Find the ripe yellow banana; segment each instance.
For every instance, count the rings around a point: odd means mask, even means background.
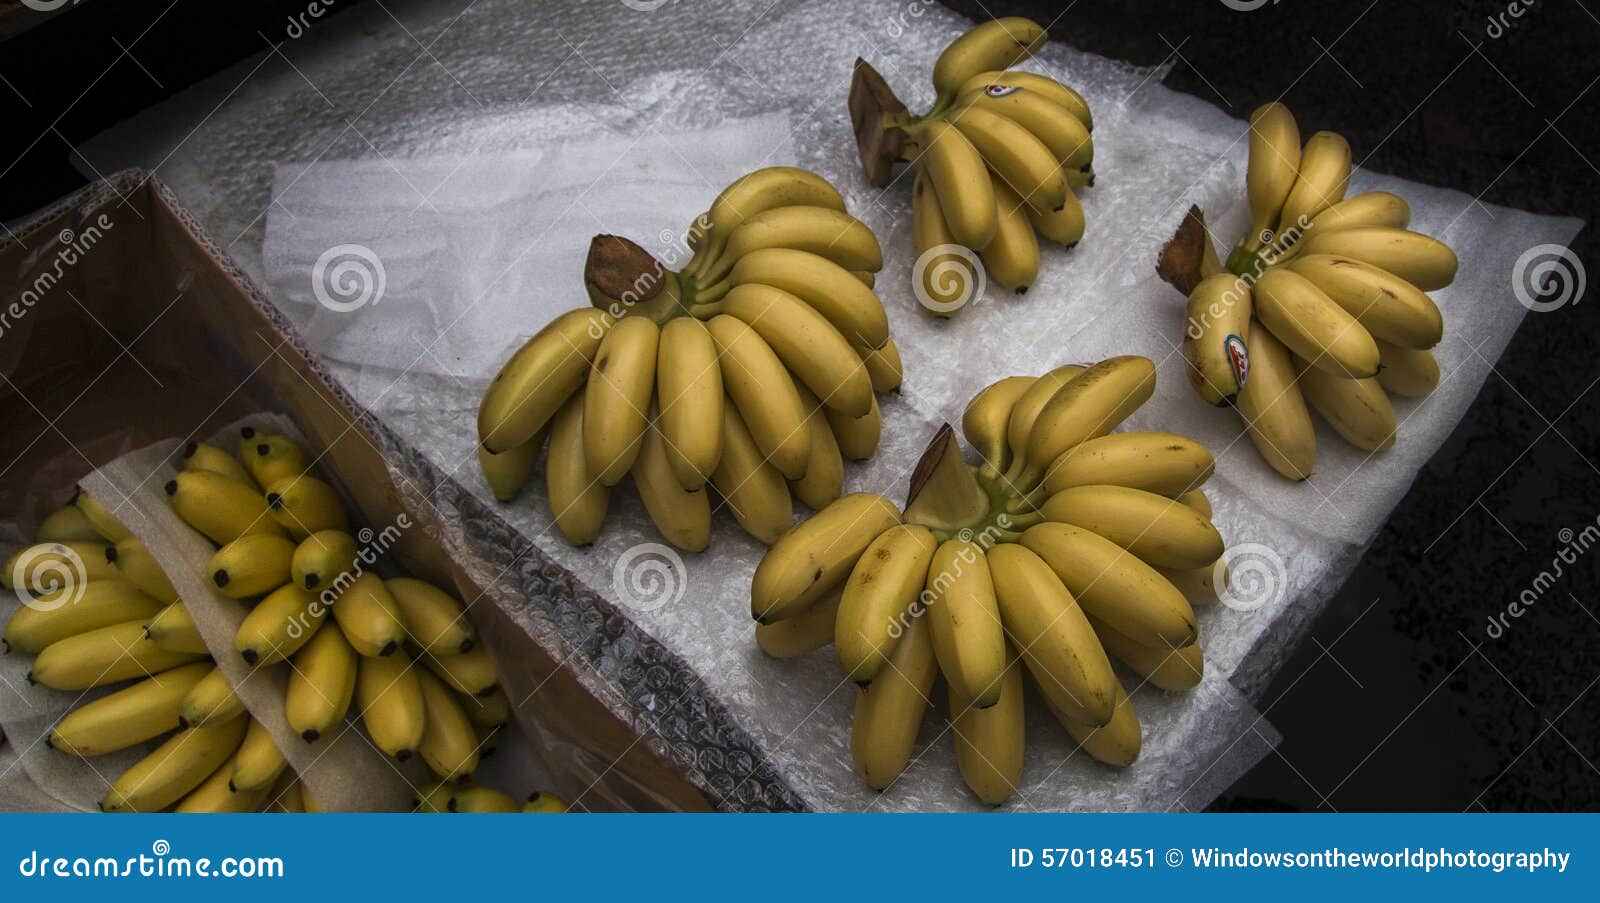
[[[1045,558],[1020,544],[998,544],[989,553],[1000,616],[1025,665],[1058,703],[1080,721],[1103,723],[1111,718],[1116,681],[1111,666],[1078,602]]]
[[[587,306],[560,315],[526,342],[498,372],[481,401],[478,414],[478,439],[490,453],[501,454],[531,440],[589,377],[591,363],[602,340],[615,321],[606,312]]]
[[[392,655],[408,637],[406,626],[401,618],[399,606],[381,578],[371,572],[364,572],[358,576],[340,593],[332,606],[334,619],[350,645],[359,655],[380,657]]]
[[[979,74],[994,70],[1005,70],[1033,55],[1048,39],[1048,32],[1037,23],[1022,17],[1003,17],[981,23],[960,36],[942,51],[933,68],[932,79],[941,105],[947,105],[949,100],[955,97],[966,82]]]
[[[1453,283],[1459,264],[1457,256],[1449,246],[1430,236],[1400,228],[1384,226],[1366,226],[1326,232],[1312,231],[1304,240],[1297,254],[1297,260],[1310,255],[1332,255],[1354,259],[1387,272],[1424,292],[1441,289]]]
[[[906,631],[912,616],[911,607],[924,589],[937,542],[928,528],[914,524],[902,524],[889,528],[874,538],[864,551],[845,582],[832,635],[840,662],[848,678],[862,685],[877,679]]]
[[[356,697],[362,719],[376,747],[400,762],[408,760],[420,747],[426,723],[426,715],[421,686],[414,663],[403,654],[380,658],[362,657],[358,666]]]
[[[141,618],[88,631],[56,641],[40,651],[27,675],[28,681],[59,690],[82,690],[143,677],[195,661],[200,656],[163,650],[145,635],[145,621]]]
[[[1010,462],[1010,452],[1007,440],[1007,427],[1014,407],[1019,400],[1038,379],[1031,376],[1011,376],[991,384],[972,398],[963,413],[962,432],[968,443],[978,454],[987,473],[993,474],[1004,473]]]
[[[269,515],[266,501],[262,495],[249,486],[208,471],[181,471],[164,486],[174,511],[180,518],[219,545],[224,545],[243,535],[257,533],[284,535],[284,528]]]
[[[883,264],[881,247],[870,229],[850,214],[832,207],[795,205],[769,209],[750,216],[730,232],[721,256],[700,275],[709,285],[714,280],[721,280],[743,256],[763,248],[784,247],[805,251],[827,258],[847,270],[879,271]]]
[[[241,482],[254,488],[256,485],[249,472],[237,458],[222,449],[203,443],[190,442],[186,445],[182,455],[181,468],[187,470],[207,470]]]
[[[904,633],[878,677],[858,693],[852,720],[851,744],[854,769],[874,790],[883,790],[897,778],[909,761],[922,721],[931,702],[930,695],[938,673],[928,616],[910,617]]]
[[[285,585],[266,596],[255,606],[240,625],[235,635],[234,644],[244,661],[252,665],[270,665],[289,658],[305,645],[324,623],[329,607],[318,593],[292,585]]]
[[[986,91],[976,92],[963,99],[958,109],[968,105],[989,110],[1017,123],[1040,141],[1049,151],[1070,187],[1092,184],[1094,146],[1089,131],[1073,112],[1042,93],[1021,88],[992,87]]]
[[[1208,519],[1213,519],[1214,510],[1210,501],[1203,490],[1197,488],[1175,496],[1179,502],[1188,506],[1199,512]]]
[[[1405,280],[1382,269],[1349,257],[1302,253],[1288,265],[1292,270],[1308,280],[1361,324],[1371,336],[1404,347],[1420,349],[1432,348],[1443,336],[1443,316],[1430,297]],[[1355,230],[1328,234],[1335,236],[1352,234]]]
[[[1298,357],[1337,376],[1361,379],[1375,375],[1378,368],[1378,352],[1372,336],[1360,322],[1311,281],[1297,272],[1273,268],[1261,276],[1254,285],[1254,311],[1261,324]]]
[[[824,207],[841,212],[845,212],[845,202],[836,189],[824,179],[806,170],[793,167],[780,166],[761,169],[741,177],[721,192],[704,218],[709,230],[705,241],[700,242],[684,272],[689,275],[703,278],[705,266],[716,261],[732,233],[750,217],[770,209],[788,206]],[[700,285],[710,285],[709,279],[700,278]]]
[[[703,551],[709,544],[711,515],[708,493],[698,489],[693,491],[684,488],[673,471],[667,445],[658,427],[654,424],[647,427],[640,452],[633,466],[634,482],[650,518],[665,539],[678,548],[691,552]]]
[[[472,786],[455,791],[449,800],[447,808],[450,812],[469,813],[512,813],[521,811],[524,805],[519,803],[503,792],[486,787]]]
[[[158,562],[139,539],[131,537],[105,549],[105,556],[115,567],[117,573],[149,596],[167,604],[175,603],[178,599],[177,593]]]
[[[460,601],[445,591],[426,582],[414,578],[399,577],[385,580],[384,584],[398,607],[402,621],[408,628],[410,641],[430,655],[450,655],[468,652],[475,645],[473,629]]]
[[[7,588],[26,588],[33,592],[47,592],[66,587],[76,587],[85,583],[121,579],[122,575],[114,565],[115,546],[96,541],[41,542],[22,548],[8,558],[0,572],[0,586]]]
[[[524,813],[549,814],[561,814],[569,811],[569,805],[559,797],[550,792],[534,791],[520,810]]]
[[[235,793],[246,793],[253,790],[263,794],[270,789],[287,767],[287,762],[266,727],[252,717],[247,719],[249,723],[242,741],[233,758],[229,772],[226,776],[226,788]],[[254,805],[244,811],[254,811]]]
[[[154,738],[179,727],[181,701],[198,681],[214,668],[209,662],[198,662],[161,672],[129,687],[87,703],[73,710],[52,729],[47,742],[56,749],[82,756],[97,756],[123,749]]]
[[[103,545],[106,540],[95,528],[79,507],[73,504],[67,504],[46,516],[35,530],[34,538],[36,543],[84,541]]]
[[[1199,645],[1194,643],[1176,649],[1143,644],[1091,616],[1090,620],[1103,646],[1110,654],[1159,688],[1171,691],[1185,691],[1197,686],[1203,678],[1203,655]]]
[[[875,398],[872,407],[866,416],[852,418],[828,408],[821,409],[836,439],[841,452],[846,459],[858,461],[868,459],[875,453],[881,434],[881,414]]]
[[[55,643],[92,631],[131,621],[143,621],[156,615],[163,607],[161,603],[139,591],[131,584],[120,579],[97,581],[61,588],[39,596],[34,604],[19,606],[5,626],[3,650],[36,655]]]
[[[317,631],[294,656],[285,697],[284,710],[288,725],[308,743],[313,743],[342,723],[353,697],[357,674],[358,656],[339,629]],[[348,604],[342,598],[338,605]]]
[[[1289,479],[1302,480],[1310,476],[1315,467],[1316,449],[1315,433],[1297,379],[1297,375],[1288,350],[1266,329],[1255,323],[1248,339],[1251,367],[1250,376],[1239,396],[1236,406],[1253,443],[1270,466]]]
[[[453,655],[428,655],[423,660],[430,670],[452,689],[466,696],[474,696],[492,691],[498,676],[492,660],[483,647],[476,647],[466,652]]]
[[[489,692],[471,697],[461,697],[460,701],[469,718],[476,727],[483,729],[503,726],[511,720],[511,708],[509,699],[503,689],[497,687]]]
[[[1249,152],[1247,175],[1247,191],[1252,221],[1251,230],[1245,239],[1245,246],[1254,250],[1272,241],[1275,236],[1274,229],[1298,177],[1301,154],[1301,143],[1298,125],[1287,107],[1274,101],[1257,108],[1250,116]]]
[[[328,483],[307,474],[287,477],[266,485],[265,494],[268,509],[271,515],[285,531],[297,540],[301,540],[320,530],[349,530],[349,523],[342,500],[336,490]]]
[[[1025,735],[1022,667],[1014,652],[1007,648],[1007,669],[1001,680],[1001,691],[997,702],[989,708],[978,708],[951,683],[948,689],[948,700],[959,770],[969,788],[984,802],[990,805],[1000,805],[1015,791],[1023,764]]]
[[[703,323],[694,317],[680,317],[669,321],[661,330],[656,371],[656,389],[660,411],[656,424],[663,437],[669,467],[680,487],[691,492],[700,490],[715,469],[722,453],[721,434],[722,407],[725,401],[722,373],[715,345]]]
[[[1031,224],[1036,231],[1047,239],[1070,249],[1080,242],[1085,232],[1086,224],[1085,216],[1080,202],[1073,193],[1069,190],[1060,209],[1043,214],[1031,207],[1024,208]]]
[[[870,543],[882,532],[900,523],[900,509],[883,497],[872,493],[857,493],[845,496],[777,539],[758,565],[751,585],[751,616],[763,624],[793,616],[816,602],[828,590],[845,579]]]
[[[1149,359],[1137,356],[1113,357],[1096,364],[1074,377],[1058,390],[1040,410],[1027,436],[1027,451],[1020,464],[1012,465],[1013,482],[1029,490],[1039,484],[1046,468],[1068,449],[1085,441],[1108,434],[1152,396],[1155,385],[1155,367]]]
[[[413,669],[421,688],[425,712],[425,728],[418,752],[433,773],[442,781],[467,782],[477,767],[479,758],[478,739],[469,718],[450,690],[428,671]]]
[[[79,490],[75,496],[74,503],[104,541],[114,544],[130,537],[131,533],[118,521],[109,508],[86,492]]]
[[[609,331],[595,354],[584,396],[583,433],[586,470],[605,486],[615,486],[631,470],[648,418],[647,414],[654,385],[660,330],[653,320],[642,317],[625,317]]]
[[[477,447],[477,457],[480,468],[493,495],[498,501],[507,502],[514,500],[531,478],[539,451],[543,446],[545,438],[541,432],[529,441],[498,454],[490,453],[481,443]]]
[[[212,556],[207,568],[213,582],[223,594],[231,598],[241,599],[265,594],[291,581],[291,563],[296,551],[296,545],[284,536],[271,534],[247,534],[225,545]]]
[[[863,362],[869,375],[872,387],[875,392],[887,392],[899,390],[903,379],[903,365],[897,345],[891,338],[880,347],[875,349],[852,343],[852,347]]]
[[[1219,590],[1225,590],[1229,581],[1228,569],[1225,563],[1220,560],[1210,565],[1195,569],[1178,569],[1156,568],[1157,572],[1182,593],[1192,605],[1202,605],[1216,603]]]
[[[1405,397],[1423,397],[1431,393],[1440,381],[1439,365],[1430,351],[1398,347],[1378,340],[1381,367],[1377,379],[1388,392]]]
[[[146,634],[157,646],[165,651],[198,655],[209,655],[209,650],[187,608],[181,603],[174,603],[152,617],[146,625]]]
[[[182,798],[172,810],[176,813],[199,813],[214,814],[247,813],[259,811],[271,786],[237,791],[230,789],[229,781],[239,756],[238,751]]]
[[[1309,367],[1301,371],[1299,384],[1308,403],[1342,438],[1361,449],[1372,452],[1387,450],[1396,441],[1396,416],[1385,391],[1377,379],[1350,380],[1337,378]]]
[[[286,770],[268,793],[264,811],[285,814],[306,812],[302,796],[302,786],[292,770]]]
[[[1170,433],[1137,431],[1112,434],[1088,441],[1069,449],[1053,463],[1045,479],[1045,489],[1050,495],[1073,486],[1100,484],[1118,485],[1176,498],[1207,481],[1215,469],[1213,457],[1206,448],[1188,437]]]
[[[723,363],[724,384],[742,421],[765,459],[788,480],[803,477],[808,460],[809,432],[805,424],[806,414],[792,378],[779,357],[762,337],[744,321],[728,315],[719,315],[709,320],[708,327]],[[724,457],[729,452],[724,438]]]
[[[787,369],[825,405],[852,417],[865,415],[871,407],[872,384],[864,364],[843,335],[822,315],[799,298],[780,289],[758,284],[735,286],[720,303],[721,312],[745,322],[763,340]]]
[[[913,186],[913,219],[914,247],[917,257],[913,270],[913,292],[923,308],[935,316],[950,317],[975,299],[980,289],[979,261],[954,249],[965,246],[971,238],[959,238],[948,223],[927,167],[918,166]],[[984,190],[990,201],[982,227],[985,231],[982,238],[985,245],[992,241],[998,226],[997,209],[994,204],[992,183],[986,183]],[[965,140],[956,135],[945,140]]]
[[[105,812],[158,812],[177,802],[222,767],[240,745],[246,729],[245,719],[236,719],[213,726],[194,727],[178,732],[121,775],[101,800],[100,807]]]
[[[567,540],[575,546],[588,545],[597,537],[607,510],[610,491],[588,470],[585,453],[584,432],[585,400],[583,393],[577,393],[556,413],[551,426],[549,451],[546,462],[546,483],[553,519]]]
[[[245,713],[245,706],[236,694],[230,682],[220,669],[214,667],[198,680],[180,702],[179,711],[182,725],[188,727],[217,725],[238,719]]]
[[[805,386],[796,384],[801,395],[803,408],[808,412],[807,423],[809,434],[809,458],[805,474],[801,479],[788,482],[791,493],[814,511],[820,511],[839,497],[842,492],[844,477],[844,463],[838,444],[826,417],[820,410],[821,403]]]
[[[293,440],[283,435],[263,432],[250,427],[242,427],[239,448],[239,458],[252,479],[246,485],[253,484],[250,488],[263,487],[284,478],[303,474],[310,468],[312,461],[305,451]]]
[[[808,608],[793,617],[767,624],[758,624],[755,633],[758,647],[769,656],[781,659],[803,656],[834,642],[836,620],[840,605],[842,589],[837,587]]]
[[[1099,485],[1069,487],[1052,495],[1040,510],[1046,521],[1077,526],[1097,534],[1126,549],[1148,564],[1181,569],[1203,566],[1219,558],[1224,550],[1223,539],[1209,520],[1197,511],[1172,499],[1141,490],[1120,486]]]
[[[1229,273],[1219,273],[1203,279],[1189,295],[1183,349],[1188,365],[1189,382],[1201,399],[1212,405],[1221,406],[1233,403],[1250,373],[1247,343],[1253,308],[1252,290],[1247,282]]]
[[[788,247],[769,247],[747,253],[735,263],[728,278],[733,285],[758,284],[770,286],[797,296],[820,313],[853,344],[877,349],[889,340],[889,326],[883,305],[873,292],[870,283],[864,285],[855,274],[821,255]]]
[[[1141,727],[1131,703],[1119,683],[1116,688],[1117,697],[1113,716],[1110,722],[1097,727],[1076,721],[1051,704],[1052,711],[1067,732],[1078,742],[1081,749],[1100,762],[1121,767],[1129,766],[1138,758],[1142,746]]]
[[[1028,438],[1042,409],[1060,389],[1087,368],[1081,365],[1070,364],[1055,368],[1037,379],[1017,400],[1013,406],[1006,429],[1009,458],[1008,473],[1020,473],[1027,452]]]
[[[946,230],[955,243],[974,250],[981,250],[993,239],[997,226],[997,209],[985,159],[959,128],[947,122],[935,120],[923,124],[916,133],[919,175],[926,182],[921,194],[925,199],[921,207],[916,204],[917,194],[914,187],[914,208],[925,211],[930,194],[942,215],[943,230],[939,229],[930,215],[920,215],[916,218],[925,225],[919,232],[917,245],[919,257],[927,251],[922,233],[926,229],[929,238],[939,237],[936,233]]]
[[[925,601],[940,670],[950,685],[981,709],[998,703],[1006,664],[1005,636],[992,575],[984,550],[969,540],[954,538],[940,544],[934,554],[925,583]]]
[[[986,89],[1012,87],[1024,89],[1040,94],[1068,110],[1089,132],[1093,131],[1093,117],[1088,103],[1079,92],[1050,77],[1030,72],[1014,70],[1010,71],[990,70],[971,77],[959,89],[958,96],[963,97]]]
[[[342,577],[354,571],[360,551],[355,537],[342,530],[322,530],[311,534],[294,547],[290,557],[288,582],[307,590],[318,593],[330,588]]]
[[[951,114],[950,120],[979,153],[992,171],[1011,187],[1031,207],[1041,212],[1051,212],[1061,208],[1070,189],[1066,177],[1051,148],[1018,122],[981,105],[974,94],[974,100],[959,107]],[[943,195],[942,186],[935,184]]]
[[[1298,167],[1298,177],[1283,204],[1275,234],[1280,235],[1292,230],[1294,235],[1303,234],[1313,218],[1331,206],[1343,200],[1348,187],[1352,164],[1350,145],[1344,137],[1332,131],[1320,131],[1310,136],[1301,152]]]
[[[1373,191],[1350,197],[1330,206],[1312,218],[1307,234],[1316,234],[1370,226],[1404,228],[1409,225],[1411,216],[1409,204],[1402,198],[1389,192]]]
[[[792,499],[784,475],[766,461],[734,403],[724,404],[722,456],[710,480],[741,527],[758,540],[769,545],[788,529],[793,519]]]
[[[1001,285],[1019,294],[1024,294],[1037,277],[1040,260],[1038,243],[1032,224],[1027,215],[1027,206],[1017,194],[999,178],[992,180],[997,204],[998,217],[995,237],[979,254],[989,276]]]

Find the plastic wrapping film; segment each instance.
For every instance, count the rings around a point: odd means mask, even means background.
[[[886,248],[879,286],[907,367],[904,394],[884,401],[884,442],[872,463],[848,468],[847,488],[902,496],[910,468],[937,422],[956,419],[966,398],[992,378],[1115,353],[1144,353],[1159,363],[1159,392],[1132,423],[1189,433],[1219,454],[1211,496],[1228,543],[1264,547],[1260,609],[1201,611],[1207,682],[1182,697],[1142,691],[1134,698],[1147,728],[1145,757],[1126,775],[1067,758],[1060,730],[1033,730],[1018,808],[1157,808],[1202,806],[1269,749],[1276,735],[1232,688],[1257,698],[1479,387],[1524,309],[1506,291],[1517,253],[1537,243],[1569,240],[1578,223],[1473,204],[1469,197],[1357,171],[1352,190],[1384,186],[1411,199],[1418,225],[1452,242],[1464,261],[1458,284],[1437,296],[1450,324],[1440,356],[1448,376],[1433,399],[1398,406],[1406,420],[1397,449],[1348,478],[1360,457],[1325,432],[1323,473],[1303,487],[1270,476],[1230,415],[1203,408],[1188,393],[1177,348],[1183,301],[1153,275],[1154,256],[1190,203],[1200,204],[1223,242],[1243,229],[1244,124],[1159,86],[1159,74],[1050,44],[1027,66],[1073,83],[1095,107],[1098,185],[1082,193],[1089,233],[1072,252],[1049,249],[1026,301],[989,293],[950,322],[923,317],[910,291],[911,232],[907,178],[879,193],[861,179],[843,103],[854,57],[868,58],[914,109],[933,100],[927,74],[940,48],[971,23],[927,3],[671,4],[645,13],[623,4],[542,4],[536,16],[520,5],[488,0],[468,7],[390,7],[409,34],[375,11],[351,10],[286,49],[295,66],[249,62],[98,138],[83,151],[98,167],[154,162],[296,324],[301,324],[350,395],[376,414],[408,473],[455,478],[419,483],[465,532],[442,537],[492,566],[473,578],[496,583],[519,623],[551,648],[578,654],[586,685],[648,730],[645,741],[674,760],[722,807],[945,808],[970,806],[935,716],[925,730],[922,761],[880,798],[848,774],[849,697],[828,651],[797,662],[771,663],[753,648],[743,595],[760,548],[719,515],[710,554],[689,557],[684,599],[619,609],[614,577],[625,552],[658,541],[631,489],[618,492],[601,542],[576,551],[552,536],[540,489],[510,508],[490,503],[472,460],[471,414],[492,366],[555,313],[584,303],[576,262],[590,234],[616,231],[666,258],[676,251],[653,226],[663,218],[681,230],[725,182],[707,149],[771,132],[773,115],[787,115],[791,137],[741,167],[797,162],[832,179]],[[371,247],[392,274],[380,302],[332,319],[319,309],[306,263],[341,242]],[[495,183],[541,185],[524,168],[585,154],[602,156],[607,177],[567,195],[565,212],[590,223],[574,233],[525,218],[560,197],[506,198]],[[448,344],[361,341],[362,334],[395,334],[392,318],[434,318],[444,309]],[[490,233],[512,252],[486,275],[454,244],[463,235]],[[386,186],[351,181],[361,173],[391,176]],[[406,67],[425,44],[435,64]],[[511,282],[542,291],[498,295]],[[643,153],[659,139],[679,151]],[[1070,14],[1051,29],[1070,38]],[[708,137],[684,151],[683,134]]]
[[[282,704],[288,676],[284,667],[251,668],[234,652],[234,634],[249,610],[245,602],[222,595],[204,575],[215,546],[176,517],[165,499],[163,485],[176,470],[174,463],[182,444],[172,439],[129,452],[84,476],[78,483],[85,492],[107,501],[125,527],[141,540],[173,584],[212,655],[253,718],[266,726],[291,767],[326,811],[410,811],[416,788],[433,780],[420,759],[398,764],[378,751],[353,719],[345,729],[312,745],[305,742],[287,725]],[[57,720],[80,705],[123,688],[124,684],[78,692],[59,691],[26,682],[33,655],[11,654],[0,658],[0,719],[9,740],[7,753],[0,761],[0,811],[94,811],[98,800],[122,772],[149,752],[160,739],[98,757],[78,757],[54,750],[44,741]],[[528,754],[528,742],[517,732],[508,732],[498,751],[508,751],[497,766],[480,768],[480,779],[516,788],[545,786],[542,769]],[[227,426],[207,441],[230,450],[243,425],[304,440],[290,420],[277,415],[256,415]],[[8,591],[0,605],[1,624],[23,603],[18,593]]]

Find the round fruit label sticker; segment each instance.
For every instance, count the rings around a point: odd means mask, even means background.
[[[991,84],[984,87],[984,92],[991,97],[1002,97],[1013,93],[1020,89],[1015,86],[996,84]]]
[[[1249,366],[1249,356],[1244,340],[1237,335],[1229,334],[1225,340],[1225,349],[1238,387],[1242,389],[1248,376]]]

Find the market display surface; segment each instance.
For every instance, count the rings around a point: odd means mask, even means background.
[[[620,492],[595,543],[574,550],[539,504],[499,509],[478,472],[473,416],[492,372],[541,324],[584,301],[578,284],[588,235],[662,235],[657,258],[679,255],[680,226],[705,208],[707,197],[756,165],[793,164],[824,177],[882,242],[885,273],[912,272],[912,192],[865,187],[840,102],[857,56],[870,59],[925,110],[937,101],[918,78],[970,24],[933,8],[907,22],[891,4],[803,5],[749,22],[737,4],[715,4],[656,23],[689,46],[717,46],[690,39],[739,22],[742,40],[666,71],[642,45],[583,62],[617,90],[592,95],[593,80],[556,79],[528,105],[526,67],[562,64],[508,4],[491,3],[426,29],[446,67],[473,59],[483,45],[518,55],[517,67],[474,66],[475,94],[498,102],[461,115],[452,79],[441,71],[398,80],[399,90],[350,102],[383,122],[365,135],[386,157],[339,135],[345,122],[305,111],[305,81],[335,83],[399,46],[384,35],[360,37],[361,12],[328,24],[351,39],[338,55],[310,48],[298,71],[248,83],[196,132],[180,108],[202,105],[201,91],[86,149],[96,165],[168,160],[162,171],[201,202],[201,216],[264,285],[350,390],[427,466],[445,473],[534,544],[541,559],[575,575],[691,669],[703,689],[664,700],[696,708],[709,700],[746,733],[762,760],[755,774],[715,787],[711,803],[729,808],[800,804],[817,808],[971,809],[982,803],[961,788],[961,758],[930,722],[916,744],[916,761],[880,796],[854,777],[849,728],[856,692],[827,651],[776,661],[751,641],[748,586],[765,546],[712,520],[712,554],[667,558],[668,594],[640,597],[624,566],[660,538],[639,498]],[[1095,111],[1095,187],[1081,198],[1089,230],[1072,252],[1043,254],[1025,301],[979,287],[954,324],[931,318],[901,277],[876,280],[906,375],[902,393],[881,399],[882,440],[873,459],[846,474],[842,490],[899,499],[928,437],[999,377],[1049,371],[1061,363],[1142,355],[1154,364],[1153,394],[1123,428],[1191,437],[1214,456],[1211,522],[1230,550],[1257,551],[1256,585],[1231,561],[1232,587],[1261,586],[1251,605],[1203,607],[1193,613],[1207,659],[1198,686],[1181,695],[1146,686],[1131,695],[1143,733],[1140,759],[1119,771],[1073,753],[1077,743],[1035,707],[1022,713],[1027,738],[1009,805],[1022,809],[1199,808],[1271,746],[1273,731],[1248,705],[1470,399],[1524,310],[1513,302],[1473,306],[1471,296],[1501,283],[1521,249],[1495,245],[1492,233],[1513,230],[1530,241],[1570,238],[1574,224],[1497,209],[1492,221],[1465,197],[1352,170],[1351,193],[1386,190],[1410,200],[1413,229],[1446,239],[1468,265],[1436,300],[1449,327],[1435,352],[1442,378],[1426,404],[1402,410],[1408,439],[1371,464],[1327,442],[1312,480],[1295,484],[1275,476],[1245,442],[1236,417],[1195,403],[1180,346],[1183,312],[1151,270],[1158,249],[1192,203],[1205,209],[1222,235],[1246,231],[1233,148],[1247,127],[1150,84],[1154,75],[1046,44],[1027,68],[1074,87]],[[354,243],[382,262],[387,277],[377,302],[333,307],[308,275],[324,252]],[[584,20],[596,33],[636,40],[621,10],[594,10]],[[623,709],[639,703],[623,668],[593,682]],[[712,769],[693,735],[681,733],[685,770]],[[638,661],[642,650],[619,642],[583,662]],[[283,168],[217,166],[243,148]],[[517,615],[539,632],[538,608]],[[655,186],[649,205],[638,204],[640,185]]]

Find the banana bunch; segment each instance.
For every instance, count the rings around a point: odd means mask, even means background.
[[[1213,602],[1227,581],[1222,542],[1201,486],[1213,472],[1213,456],[1194,440],[1164,432],[1113,432],[1155,389],[1155,367],[1147,358],[1130,356],[999,380],[973,398],[963,414],[962,431],[980,460],[966,463],[949,425],[939,431],[913,476],[909,503],[903,511],[881,495],[848,494],[780,538],[760,561],[750,589],[757,644],[775,658],[794,657],[833,643],[846,676],[859,685],[851,744],[857,773],[875,790],[888,787],[908,764],[938,676],[943,675],[961,775],[980,800],[998,805],[1016,788],[1023,758],[1024,675],[1080,748],[1102,762],[1125,767],[1138,757],[1140,722],[1112,667],[1113,658],[1163,690],[1187,690],[1200,683],[1204,664],[1192,605]]]
[[[676,273],[624,238],[600,235],[592,242],[584,280],[592,305],[559,315],[513,354],[490,384],[478,411],[479,463],[496,499],[511,501],[532,476],[541,448],[549,501],[556,525],[573,545],[590,544],[601,530],[612,490],[629,474],[661,536],[679,548],[698,552],[709,545],[712,486],[746,532],[769,544],[792,523],[794,496],[816,510],[839,497],[845,461],[870,458],[879,442],[880,418],[875,393],[899,388],[902,368],[883,306],[871,289],[883,255],[873,232],[846,211],[844,200],[829,182],[800,168],[772,167],[747,174],[728,186],[689,231],[693,257]]]
[[[1223,266],[1207,239],[1199,259],[1198,281],[1189,292],[1184,348],[1192,386],[1202,399],[1214,405],[1232,405],[1240,414],[1257,449],[1277,472],[1299,481],[1313,473],[1317,454],[1312,409],[1350,444],[1369,452],[1385,451],[1397,440],[1396,417],[1389,396],[1424,397],[1439,383],[1440,369],[1430,350],[1441,340],[1444,326],[1440,310],[1427,293],[1450,285],[1459,266],[1456,254],[1438,239],[1407,229],[1412,211],[1405,200],[1382,190],[1346,197],[1352,165],[1349,143],[1335,132],[1318,132],[1301,144],[1299,127],[1286,106],[1271,102],[1252,113],[1246,189],[1253,223]]]
[[[913,117],[871,67],[858,59],[850,106],[863,161],[873,185],[887,186],[893,162],[909,162],[915,170],[912,202],[917,259],[912,287],[925,308],[939,316],[952,316],[976,295],[984,278],[1022,295],[1034,281],[1040,264],[1039,237],[1070,248],[1082,238],[1086,222],[1075,191],[1094,184],[1092,114],[1080,93],[1048,76],[1010,69],[1040,49],[1048,38],[1044,28],[1025,18],[1009,17],[982,23],[953,41],[937,59],[931,76],[938,95],[932,110]]]

